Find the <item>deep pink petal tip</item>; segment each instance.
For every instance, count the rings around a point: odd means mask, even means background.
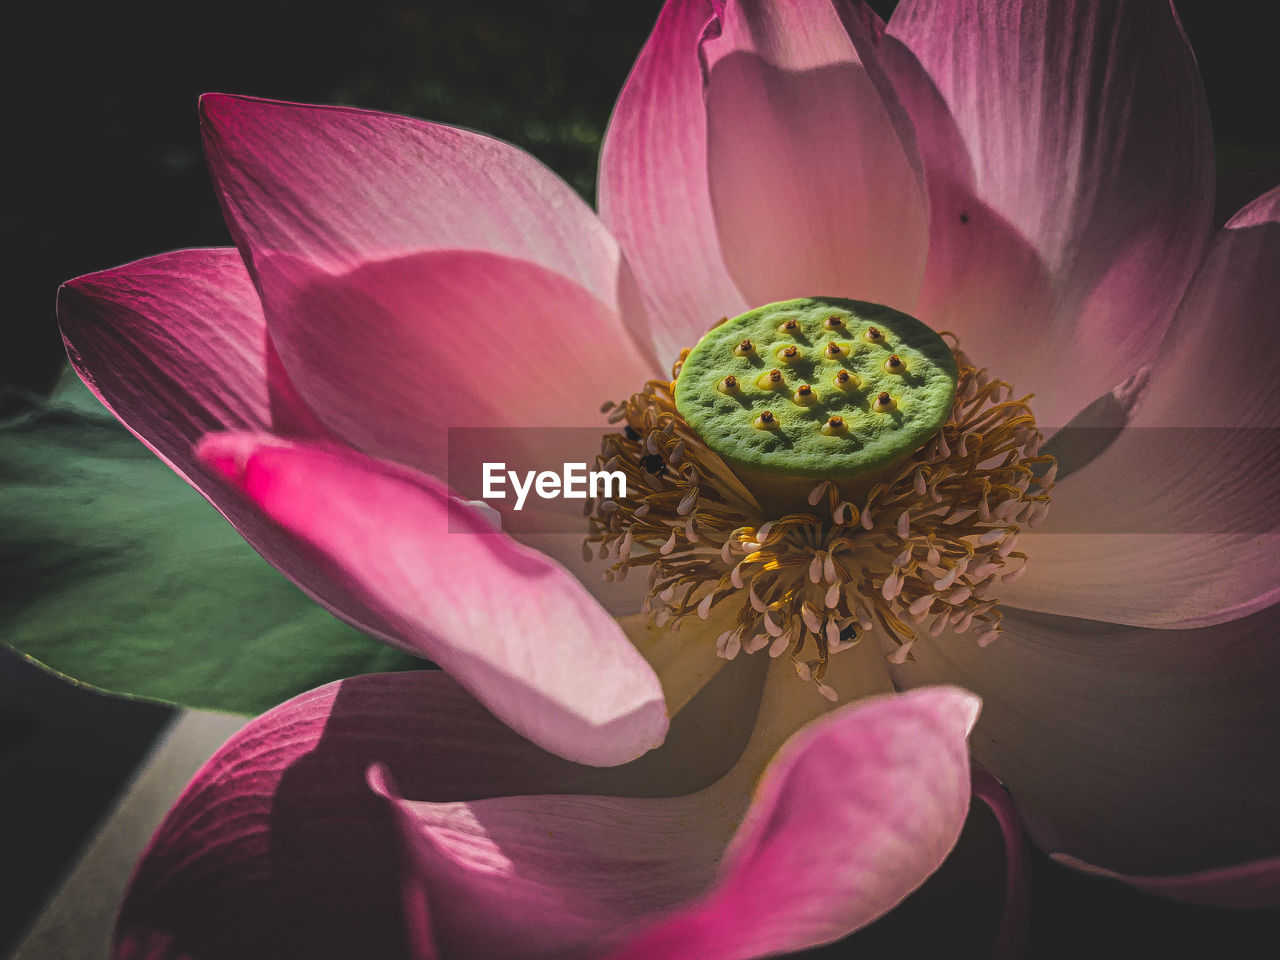
[[[439,663],[511,726],[553,752],[587,764],[610,765],[626,762],[661,743],[669,723],[660,681],[611,616],[559,564],[501,534],[431,477],[344,450],[292,443],[275,437],[242,434],[207,437],[198,448],[201,459],[229,479],[263,515],[334,570],[334,575],[390,625],[393,639],[410,651]]]

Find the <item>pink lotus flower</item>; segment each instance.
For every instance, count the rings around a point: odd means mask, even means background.
[[[1280,901],[1275,646],[1276,475],[1248,448],[1238,461],[1190,462],[1137,427],[1273,427],[1278,414],[1275,270],[1280,190],[1255,200],[1211,238],[1212,141],[1194,62],[1171,7],[1153,3],[901,3],[888,29],[856,2],[716,3],[671,0],[622,92],[602,154],[599,218],[530,156],[475,133],[383,114],[210,96],[201,102],[208,157],[237,249],[176,252],[69,282],[58,307],[71,358],[88,385],[146,444],[204,493],[263,555],[334,613],[448,672],[365,676],[303,695],[253,722],[206,765],[165,822],[139,867],[118,928],[119,957],[289,956],[303,937],[310,955],[750,957],[844,936],[892,907],[935,870],[960,833],[970,788],[965,743],[978,703],[954,682],[984,698],[972,754],[1007,784],[1035,841],[1068,862],[1185,899],[1245,905]],[[994,585],[953,569],[945,588],[1000,601],[957,620],[919,604],[938,629],[909,642],[821,646],[829,704],[768,656],[733,657],[746,637],[687,618],[676,635],[651,627],[626,585],[589,590],[578,537],[451,534],[457,502],[443,482],[447,426],[576,426],[599,421],[599,404],[662,374],[717,318],[773,301],[819,293],[885,303],[957,332],[968,356],[1035,397],[1038,422],[1126,427],[1100,455],[1075,457],[1045,528],[1021,535],[1026,576]],[[1245,533],[1206,533],[1197,519],[1223,509],[1251,512]],[[1004,635],[983,647],[962,629],[982,616]],[[1035,515],[1025,484],[1009,501],[1022,521]],[[833,616],[811,628],[814,643],[849,626]],[[1095,532],[1138,528],[1155,516],[1161,533]],[[896,609],[887,573],[875,588]]]

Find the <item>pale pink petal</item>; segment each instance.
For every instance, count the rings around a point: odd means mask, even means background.
[[[968,761],[964,741],[978,712],[978,699],[953,687],[862,701],[814,722],[787,743],[766,772],[745,819],[729,847],[714,885],[703,898],[633,940],[616,957],[712,960],[764,956],[833,941],[874,920],[902,900],[942,863],[961,833],[969,803]]]
[[[412,932],[428,918],[417,912],[406,918],[400,876],[404,851],[388,806],[370,792],[366,778],[370,763],[381,763],[416,797],[439,801],[534,793],[593,793],[660,796],[700,789],[731,768],[755,717],[755,704],[718,678],[674,720],[667,743],[631,764],[607,769],[578,765],[542,751],[504,726],[444,673],[422,672],[359,676],[306,693],[256,719],[234,736],[200,771],[154,837],[134,874],[116,931],[116,960],[279,960],[285,956],[325,960],[403,960],[412,954]]]
[[[1054,854],[1052,859],[1077,870],[1122,881],[1146,892],[1189,903],[1238,909],[1280,906],[1280,857],[1181,875],[1167,876],[1128,876],[1095,866],[1065,854]]]
[[[1247,204],[1220,230],[1178,311],[1131,422],[1140,426],[1274,427],[1280,419],[1280,291],[1274,282],[1280,265],[1280,187],[1275,187]],[[1228,384],[1230,403],[1210,403],[1211,394],[1187,388],[1191,384]]]
[[[258,298],[236,249],[206,249],[171,252],[67,282],[58,293],[58,318],[72,364],[89,388],[139,439],[212,502],[268,561],[335,613],[370,633],[385,636],[388,629],[377,615],[310,558],[295,551],[292,541],[231,493],[194,456],[193,447],[201,436],[214,430],[253,430],[323,438],[324,434],[275,360]]]
[[[1054,293],[1048,269],[1035,245],[1009,220],[980,197],[968,145],[946,99],[915,54],[896,36],[885,34],[877,41],[876,58],[892,81],[896,95],[911,119],[925,171],[931,212],[929,257],[916,314],[937,329],[957,331],[966,352],[979,363],[1025,392],[1028,384],[1049,382],[1062,359],[1044,341],[1054,309]],[[1067,405],[1072,413],[1080,404]]]
[[[1212,136],[1196,65],[1171,4],[1133,0],[1004,0],[1000,2],[903,0],[890,19],[889,32],[917,58],[950,112],[955,124],[930,125],[917,77],[903,85],[930,166],[931,264],[920,306],[926,320],[949,323],[964,343],[978,344],[977,360],[1003,358],[995,337],[1011,327],[1021,339],[1039,336],[1039,356],[1055,358],[1057,372],[1034,362],[1018,366],[1018,350],[1002,375],[1038,395],[1041,421],[1056,426],[1153,356],[1208,236],[1213,202]],[[1021,236],[1030,246],[1008,265],[954,248],[979,246],[988,238],[967,226],[988,221],[1012,229],[999,242],[1013,249]],[[1048,267],[1049,297],[1038,288],[1031,252]],[[1021,314],[1009,308],[1021,284],[1036,295]],[[904,74],[902,58],[886,54],[896,78]],[[982,290],[997,294],[996,309],[983,309]],[[953,133],[958,133],[968,157],[957,157]],[[963,309],[950,304],[955,289],[966,303]]]
[[[1280,715],[1275,708],[1275,691],[1280,683],[1280,645],[1275,643],[1280,608],[1274,607],[1244,619],[1192,630],[1165,630],[1113,625],[1006,609],[1004,633],[985,649],[977,646],[971,633],[919,639],[911,650],[917,662],[891,667],[896,683],[906,688],[945,682],[960,684],[983,698],[983,713],[970,741],[974,758],[1008,786],[1029,833],[1040,847],[1136,876],[1193,872],[1280,855],[1280,773],[1274,760],[1280,747]]]
[[[638,291],[616,243],[578,195],[536,160],[508,144],[469,131],[371,111],[308,106],[209,94],[201,102],[207,156],[230,229],[258,286],[280,358],[302,395],[324,422],[350,428],[354,404],[382,426],[404,410],[404,368],[415,366],[417,379],[432,377],[446,389],[461,377],[463,395],[470,393],[487,350],[505,350],[518,357],[534,344],[591,343],[596,369],[615,369],[628,384],[637,368],[650,375],[657,367],[642,362],[623,318],[641,325]],[[335,409],[331,382],[342,374],[346,350],[358,352],[366,365],[349,371],[348,389],[358,397]],[[529,363],[518,369],[519,379],[496,387],[532,397],[550,376]],[[331,296],[352,312],[344,321],[298,313]],[[406,459],[425,467],[411,424],[406,424]],[[466,358],[442,353],[462,332],[471,334]],[[394,285],[379,301],[366,286],[373,273]],[[413,293],[442,298],[440,304],[404,302]],[[599,384],[585,369],[582,396]],[[377,359],[388,363],[380,377],[369,379]],[[427,419],[434,411],[417,409],[414,420]],[[409,271],[422,271],[421,279],[396,277]],[[438,275],[456,266],[457,279]],[[375,426],[370,443],[385,439]]]
[[[882,30],[869,32],[876,51],[876,59],[890,83],[895,96],[909,119],[922,165],[930,177],[937,175],[971,190],[975,187],[975,174],[967,143],[948,102],[918,57],[897,37]]]
[[[930,171],[928,181],[933,221],[929,263],[917,315],[936,329],[956,332],[961,349],[980,367],[985,367],[991,375],[1011,384],[1018,398],[1034,392],[1033,411],[1042,424],[1063,424],[1092,397],[1087,386],[1081,393],[1061,389],[1065,368],[1074,371],[1075,347],[1064,350],[1051,329],[1055,296],[1052,281],[1041,255],[1008,220],[975,195],[972,188],[940,172]]]
[[[963,348],[975,361],[1025,394],[1029,384],[1053,383],[1062,358],[1045,340],[1055,308],[1052,279],[1040,253],[1015,225],[979,197],[970,151],[945,99],[914,53],[893,35],[883,35],[877,43],[877,59],[891,79],[896,95],[911,118],[925,170],[931,212],[929,257],[916,314],[937,329],[957,331]],[[1066,399],[1062,414],[1054,409],[1055,397],[1040,397],[1036,412],[1063,419],[1081,405],[1074,397]]]
[[[673,363],[682,348],[692,346],[719,318],[744,312],[748,306],[728,275],[722,258],[708,187],[707,122],[698,49],[703,30],[713,17],[710,0],[673,0],[664,5],[653,32],[635,64],[613,112],[602,149],[598,192],[601,219],[619,240],[637,276],[647,310],[649,335],[659,362]]]
[[[1220,232],[1178,312],[1164,348],[1145,378],[1123,420],[1128,424],[1104,453],[1069,476],[1055,491],[1047,523],[1019,542],[1031,558],[1026,574],[1004,594],[1008,601],[1024,607],[1115,622],[1185,627],[1220,622],[1257,611],[1280,598],[1280,346],[1280,194],[1279,187],[1248,205]],[[1079,438],[1069,435],[1049,443],[1050,452]]]
[[[898,131],[909,128],[897,102],[884,100],[865,58],[871,43],[854,45],[839,14],[829,3],[807,0],[792,4],[727,3],[717,25],[708,28],[703,42],[710,192],[725,263],[749,305],[801,296],[838,296],[875,301],[908,310],[914,309],[927,253],[927,203],[914,143],[904,144]],[[869,24],[846,18],[853,28],[871,29]]]
[[[439,664],[514,729],[553,752],[584,763],[611,765],[629,760],[662,742],[668,722],[659,680],[617,624],[561,566],[499,533],[449,494],[448,489],[434,478],[343,450],[308,447],[247,433],[209,436],[200,446],[200,457],[235,485],[263,515],[295,537],[299,548],[316,552],[348,588],[381,616],[400,646]]]
[[[1257,533],[1099,533],[1097,518],[1082,533],[1039,533],[1021,536],[1018,546],[1031,556],[1026,575],[1002,589],[1003,600],[1056,615],[1095,618],[1121,624],[1143,625],[1178,630],[1228,622],[1280,601],[1280,533],[1259,527]],[[1156,463],[1161,466],[1170,452],[1153,438],[1141,450],[1160,455]],[[1177,479],[1191,484],[1212,478],[1210,470],[1188,471]],[[1154,496],[1176,501],[1166,486],[1153,489]],[[1141,484],[1150,478],[1140,473],[1129,483]],[[1237,530],[1251,522],[1250,516],[1240,516]],[[1052,518],[1044,527],[1054,529]]]
[[[945,100],[913,53],[896,37],[884,35],[876,51],[913,122],[925,166],[931,213],[929,258],[916,314],[936,329],[956,331],[965,352],[994,375],[1012,383],[1020,396],[1046,383],[1053,384],[1063,357],[1045,342],[1055,308],[1053,284],[1042,256],[1017,227],[978,196],[968,149]],[[1081,405],[1076,397],[1065,398],[1062,413],[1055,409],[1056,397],[1038,396],[1036,414],[1064,420]]]
[[[564,462],[591,462],[608,425],[600,410],[603,401],[620,399],[638,390],[653,374],[622,334],[613,311],[578,284],[531,261],[475,251],[448,250],[414,254],[397,259],[367,262],[338,275],[315,270],[309,260],[263,255],[258,263],[258,277],[276,296],[271,333],[299,391],[336,434],[365,453],[409,464],[460,485],[450,474],[447,450],[480,475],[480,459],[468,460],[465,450],[495,448],[503,455],[484,458],[501,461],[524,454],[526,469],[561,471]]]
[[[436,250],[475,250],[533,262],[576,282],[601,301],[616,307],[620,277],[625,274],[617,244],[573,190],[531,156],[504,142],[472,131],[369,110],[304,105],[209,93],[200,102],[208,160],[232,230],[253,272],[262,254],[300,257],[339,273],[361,265]]]

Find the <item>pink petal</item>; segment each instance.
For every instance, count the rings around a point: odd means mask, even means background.
[[[600,163],[599,200],[601,219],[620,241],[640,284],[651,328],[649,334],[660,362],[673,362],[682,348],[692,346],[718,318],[745,312],[747,305],[726,272],[711,206],[707,160],[707,124],[698,49],[703,30],[712,18],[712,5],[706,0],[673,0],[664,5],[653,32],[635,64],[613,112],[603,146]]]
[[[268,518],[326,561],[340,580],[391,626],[393,635],[404,648],[437,662],[516,731],[557,754],[586,763],[610,766],[630,759],[661,743],[668,724],[662,691],[656,676],[616,623],[565,570],[549,559],[512,541],[454,500],[438,480],[346,451],[296,445],[263,436],[233,434],[209,436],[200,446],[200,458],[227,478]]]
[[[441,673],[376,675],[345,680],[297,698],[252,722],[210,760],[169,815],[140,863],[120,916],[116,959],[316,957],[558,956],[573,941],[596,953],[625,931],[650,922],[661,908],[714,882],[714,862],[748,798],[756,761],[743,777],[724,769],[725,751],[755,709],[725,710],[726,677],[753,664],[745,658],[730,665],[676,718],[667,744],[629,765],[609,769],[587,768],[547,755],[506,729]],[[879,855],[865,880],[882,900],[919,883],[959,832],[968,798],[964,737],[977,709],[973,697],[942,689],[860,703],[813,724],[787,746],[769,772],[728,862],[736,865],[725,883],[744,882],[750,867],[792,868],[793,838],[804,846],[827,845],[821,821],[832,824],[837,842],[851,824],[863,840],[855,866]],[[373,782],[387,795],[392,781],[413,801],[376,802],[365,786],[366,768],[377,760]],[[700,791],[674,798],[660,786],[671,763],[684,772],[665,789]],[[810,883],[825,891],[828,853],[820,855]],[[849,914],[845,899],[819,892],[822,908]],[[477,903],[471,897],[497,882],[501,893]],[[789,840],[775,842],[775,831],[786,826]],[[528,915],[538,902],[554,909]]]
[[[256,430],[315,437],[325,436],[274,359],[258,297],[235,249],[179,250],[73,280],[59,290],[58,317],[71,361],[90,389],[137,437],[213,503],[263,556],[336,614],[367,631],[385,636],[387,628],[378,617],[309,557],[297,553],[291,540],[233,495],[194,457],[193,446],[202,434],[217,430]]]
[[[725,855],[716,884],[704,897],[629,943],[616,959],[650,957],[711,959],[763,956],[835,940],[891,909],[940,865],[958,838],[968,809],[969,779],[964,739],[978,712],[978,700],[955,688],[938,688],[913,694],[862,701],[812,723],[786,745],[768,769],[742,825]]]
[[[441,250],[363,264],[339,275],[318,271],[305,259],[260,256],[257,276],[275,296],[271,332],[298,388],[328,425],[347,442],[368,454],[396,460],[451,480],[446,450],[454,449],[459,464],[474,465],[478,483],[481,461],[465,456],[467,448],[498,445],[501,461],[524,452],[531,468],[560,470],[564,462],[591,462],[607,424],[599,409],[603,401],[631,395],[653,374],[631,345],[612,310],[576,283],[531,261],[475,251]],[[596,429],[559,431],[562,426]]]
[[[635,772],[652,759],[650,778],[618,780],[596,797],[530,796],[447,804],[423,802],[420,792],[379,770],[370,782],[396,807],[408,848],[414,852],[405,887],[412,915],[433,918],[422,932],[422,955],[483,958],[559,956],[616,941],[626,930],[651,921],[655,912],[703,888],[713,880],[714,864],[747,807],[752,786],[780,745],[804,723],[835,708],[822,697],[794,697],[797,682],[791,670],[767,670],[769,662],[744,657],[724,667],[673,721],[673,736],[662,747],[614,773]],[[731,768],[705,789],[674,800],[636,799],[673,796],[653,789],[653,783],[671,780],[666,767],[696,762],[696,734],[713,743],[725,739],[723,723],[751,720],[751,737]],[[694,778],[689,771],[675,779],[685,784]],[[743,701],[760,708],[744,714]],[[706,753],[713,762],[723,749]],[[673,742],[682,730],[685,743]]]
[[[1176,876],[1128,876],[1092,865],[1065,854],[1055,854],[1053,860],[1084,872],[1120,880],[1147,892],[1185,902],[1227,908],[1259,908],[1280,906],[1280,857]]]
[[[533,262],[582,286],[600,301],[616,306],[623,266],[616,244],[583,201],[565,183],[530,156],[508,144],[475,132],[374,111],[302,105],[209,93],[200,102],[209,163],[231,227],[253,271],[264,253],[302,258],[339,273],[365,264],[437,250],[475,250]]]
[[[1280,191],[1279,187],[1250,204],[1220,232],[1178,312],[1167,341],[1127,417],[1128,426],[1106,452],[1069,477],[1055,491],[1047,524],[1019,542],[1031,558],[1027,573],[1005,594],[1009,603],[1050,612],[1127,623],[1187,627],[1220,622],[1252,613],[1280,600],[1280,444],[1276,442],[1276,425],[1280,423],[1280,292],[1274,280],[1280,273]]]
[[[462,960],[535,960],[587,955],[659,911],[695,896],[714,879],[715,862],[726,841],[722,814],[712,826],[702,822],[723,810],[685,798],[643,799],[608,796],[515,796],[447,803],[407,800],[402,786],[376,769],[369,783],[396,808],[409,862],[406,892],[410,914],[430,916],[429,940],[435,950],[419,948],[418,954]]]
[[[1038,395],[1040,420],[1055,427],[1153,355],[1207,239],[1213,199],[1212,137],[1195,61],[1169,3],[1104,0],[1000,2],[903,0],[891,19],[888,32],[918,58],[955,122],[933,126],[921,111],[918,77],[903,87],[931,170],[932,260],[920,306],[927,320],[937,314],[956,329],[963,343],[979,344],[978,361],[1009,357],[1008,369],[996,373]],[[1032,300],[1021,315],[1008,308],[1020,281],[1036,290],[1035,277],[1019,278],[1035,264],[1023,253],[1006,275],[984,280],[980,262],[958,271],[955,263],[977,256],[953,248],[976,246],[985,238],[962,221],[961,215],[1013,228],[1004,244],[1023,236],[1048,269],[1052,297]],[[1039,335],[1040,355],[1058,358],[1057,373],[1034,362],[1015,367],[1018,352],[997,350],[1000,332],[1022,326],[1019,336]],[[984,309],[978,291],[987,284],[1001,293],[996,309]],[[955,288],[969,304],[965,310],[948,306]],[[901,59],[888,55],[896,78],[904,73]],[[992,257],[984,266],[1000,275],[1000,261]],[[968,156],[956,157],[954,131]]]
[[[1004,634],[987,648],[978,648],[970,634],[923,638],[911,649],[917,662],[891,668],[897,684],[907,688],[943,682],[960,684],[983,698],[983,714],[970,742],[975,759],[1008,786],[1032,838],[1042,847],[1135,876],[1188,873],[1275,855],[1280,849],[1280,823],[1272,814],[1280,803],[1280,781],[1274,759],[1280,749],[1280,718],[1273,702],[1280,679],[1280,645],[1274,643],[1280,607],[1217,626],[1186,630],[1164,630],[1113,625],[1006,609]]]
[[[854,297],[912,310],[919,290],[927,248],[927,204],[913,143],[906,146],[898,134],[908,123],[896,101],[885,101],[863,56],[830,3],[809,0],[792,4],[727,3],[718,30],[709,26],[703,42],[711,199],[727,268],[750,305],[812,294]]]
[[[257,295],[235,249],[178,250],[72,280],[59,290],[58,315],[72,361],[91,390],[123,420],[139,422],[137,428],[180,473],[191,467],[191,441],[211,429],[268,428],[274,424],[265,327]]]
[[[162,824],[136,870],[117,926],[116,960],[278,960],[283,957],[396,960],[412,955],[399,879],[404,852],[389,807],[370,792],[366,780],[368,764],[379,761],[415,796],[440,801],[536,793],[682,792],[699,789],[726,771],[739,751],[756,713],[754,701],[724,702],[724,694],[741,692],[718,681],[708,688],[712,702],[693,701],[674,721],[667,743],[633,763],[613,768],[584,767],[543,752],[507,728],[442,672],[360,676],[304,694],[249,723],[206,764]]]
[[[593,344],[596,369],[616,369],[620,381],[630,383],[636,369],[651,374],[655,366],[641,363],[624,321],[643,324],[636,286],[614,240],[573,190],[531,157],[507,144],[472,132],[371,111],[305,106],[209,94],[201,100],[208,159],[233,236],[255,278],[281,359],[303,396],[324,421],[350,429],[353,407],[375,421],[369,432],[346,437],[354,442],[384,442],[385,425],[402,412],[408,388],[400,380],[407,367],[447,389],[459,381],[463,397],[474,392],[476,363],[465,359],[489,348],[520,356],[530,345]],[[569,366],[566,358],[544,375],[528,364],[514,383],[496,385],[527,396]],[[420,408],[406,429],[404,458],[427,468],[415,426],[432,412]],[[331,310],[317,320],[299,313],[330,295],[352,312],[340,321]],[[470,332],[467,356],[449,356],[441,350],[459,338],[459,331]],[[586,380],[577,396],[603,401],[589,370],[575,369]],[[330,386],[344,377],[349,399],[339,404]],[[368,285],[373,276],[393,286],[379,297]],[[414,294],[442,297],[440,304],[408,302]],[[357,352],[359,364],[347,367],[346,351]]]

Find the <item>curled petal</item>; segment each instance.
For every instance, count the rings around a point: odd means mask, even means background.
[[[974,697],[950,687],[873,700],[834,710],[818,696],[809,708],[774,693],[773,720],[828,713],[793,739],[770,766],[716,881],[716,863],[749,801],[762,759],[773,755],[774,724],[761,725],[732,770],[733,729],[751,725],[755,708],[726,710],[725,694],[742,707],[741,684],[725,682],[732,671],[748,672],[749,657],[723,671],[673,724],[671,738],[657,752],[618,768],[583,767],[543,752],[504,727],[441,672],[357,677],[307,693],[251,722],[207,763],[161,826],[135,873],[117,928],[116,960],[279,957],[559,957],[576,948],[603,953],[621,936],[665,935],[664,911],[730,884],[781,884],[781,870],[817,911],[769,905],[766,940],[800,945],[882,910],[920,883],[952,845],[964,819],[968,779],[964,739],[977,709]],[[836,844],[847,856],[830,849],[821,821],[834,825]],[[661,779],[674,763],[680,777]]]
[[[993,960],[1011,960],[1025,955],[1029,918],[1029,884],[1022,824],[1009,794],[996,779],[984,770],[974,769],[973,774],[973,793],[975,798],[981,800],[991,812],[1000,829],[1005,854],[1005,895],[1003,909],[996,939],[991,952]]]
[[[978,700],[954,687],[918,691],[919,698],[895,696],[862,701],[812,723],[788,743],[767,770],[747,816],[728,849],[715,884],[698,902],[691,904],[636,938],[616,955],[616,960],[661,956],[670,960],[761,956],[832,941],[872,921],[896,904],[937,868],[957,840],[968,806],[969,783],[964,738],[977,713]]]
[[[751,728],[760,694],[728,680],[728,669],[675,719],[664,746],[627,765],[609,768],[581,766],[545,752],[507,728],[449,677],[440,671],[368,675],[334,683],[302,695],[256,719],[229,740],[198,773],[153,838],[136,870],[120,914],[113,956],[118,960],[278,960],[282,957],[312,957],[321,960],[432,958],[435,948],[415,952],[418,931],[429,918],[417,910],[407,917],[401,883],[405,852],[391,809],[368,790],[368,766],[377,761],[414,797],[441,802],[523,794],[611,794],[665,796],[701,789],[732,767]]]
[[[394,638],[406,649],[437,662],[512,727],[549,750],[584,763],[611,765],[626,761],[661,743],[668,724],[663,695],[656,676],[616,623],[564,569],[545,556],[515,543],[458,501],[434,478],[346,451],[310,447],[252,434],[211,435],[199,447],[202,460],[228,480],[267,518],[293,537],[298,549],[313,551],[392,628]]]

